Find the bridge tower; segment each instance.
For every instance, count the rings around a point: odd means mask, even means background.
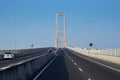
[[[66,15],[64,14],[56,14],[56,48],[59,48],[61,43],[62,45],[63,43],[63,47],[66,48],[67,47],[66,36]],[[60,16],[63,16],[63,26],[61,26],[63,27],[59,26],[59,20],[58,20]]]

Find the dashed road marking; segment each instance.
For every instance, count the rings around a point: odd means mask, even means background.
[[[77,65],[77,63],[74,63],[74,65]]]
[[[89,58],[87,58],[78,54],[72,53],[82,58],[92,62],[105,67],[111,69],[115,71],[120,72],[120,70],[112,67],[104,64],[96,61]]]
[[[81,68],[77,68],[82,72],[83,70]]]
[[[92,80],[90,78],[87,80]]]
[[[74,62],[74,65],[77,66],[77,62],[76,64],[73,59],[69,56],[67,54],[66,56],[73,62]],[[79,67],[78,69],[82,72],[83,70]]]
[[[70,60],[73,62],[74,62],[74,60]]]
[[[66,54],[67,58],[68,57],[73,63],[74,61],[71,57]]]

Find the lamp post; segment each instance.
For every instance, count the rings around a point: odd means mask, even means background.
[[[14,48],[16,54],[16,22],[14,22]]]

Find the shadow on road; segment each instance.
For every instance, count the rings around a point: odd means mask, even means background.
[[[66,64],[64,59],[64,55],[65,55],[63,51],[64,50],[59,50],[58,56],[56,58],[53,62],[43,73],[38,79],[39,80],[69,80],[69,78]]]

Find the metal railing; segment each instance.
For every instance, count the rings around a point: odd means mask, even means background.
[[[98,49],[90,48],[92,49],[88,48],[73,48],[78,50],[80,50],[78,51],[84,52],[96,54],[102,55],[115,56],[119,56],[120,58],[120,49]]]

